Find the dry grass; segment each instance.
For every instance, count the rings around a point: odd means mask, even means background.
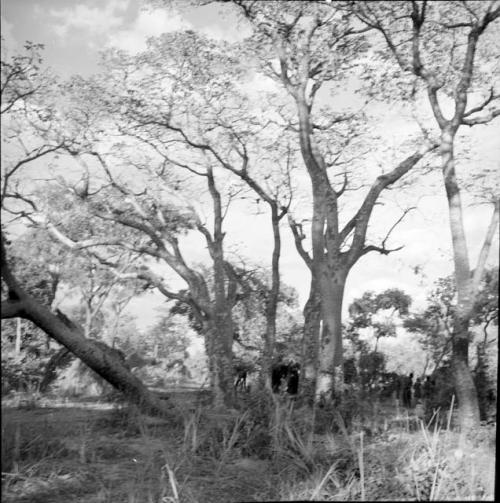
[[[441,423],[436,416],[429,427],[408,417],[394,420],[396,410],[387,405],[366,410],[357,409],[347,418],[343,410],[312,410],[293,401],[256,393],[248,398],[240,411],[219,411],[197,406],[192,400],[185,409],[184,424],[175,426],[140,414],[134,407],[106,410],[75,408],[4,410],[2,417],[2,500],[13,503],[29,502],[60,503],[69,501],[84,503],[179,503],[288,500],[341,501],[386,500],[493,500],[494,491],[495,433],[493,428],[483,428],[466,445],[450,427],[447,413]]]

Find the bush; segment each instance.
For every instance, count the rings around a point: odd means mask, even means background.
[[[2,374],[1,378],[2,386],[2,397],[8,394],[12,391],[27,392],[37,390],[42,379],[46,360],[38,358],[34,358],[27,354],[22,354],[17,357],[11,356],[2,356]]]

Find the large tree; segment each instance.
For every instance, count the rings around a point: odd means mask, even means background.
[[[303,162],[307,171],[312,190],[311,255],[303,248],[300,234],[296,232],[296,243],[301,248],[300,253],[311,270],[312,286],[309,308],[319,299],[324,330],[319,353],[319,370],[316,388],[316,395],[333,392],[335,367],[342,364],[342,306],[347,275],[362,256],[371,251],[387,254],[391,251],[386,245],[387,238],[379,245],[367,244],[367,230],[374,207],[382,192],[393,185],[412,169],[435,145],[424,144],[395,166],[383,171],[372,183],[357,210],[351,216],[341,215],[342,197],[348,193],[349,173],[355,171],[359,160],[351,158],[346,170],[345,141],[349,142],[358,131],[352,114],[346,114],[321,105],[320,90],[334,91],[347,76],[354,73],[355,62],[366,48],[366,41],[360,28],[334,3],[330,5],[308,2],[256,2],[240,0],[234,2],[255,29],[249,44],[257,58],[260,70],[283,86],[294,106],[297,118],[291,126],[295,131]],[[343,182],[335,183],[337,174],[344,174]]]
[[[234,76],[221,73],[222,64],[231,63],[224,55],[224,48],[190,33],[168,35],[151,41],[149,49],[135,58],[112,52],[106,61],[106,74],[87,81],[76,79],[67,87],[71,105],[64,114],[70,130],[85,127],[81,142],[66,150],[90,176],[90,190],[72,190],[83,202],[87,217],[113,223],[130,234],[128,238],[116,233],[98,232],[93,239],[81,234],[71,235],[55,220],[46,215],[38,221],[60,242],[75,250],[85,250],[123,279],[128,277],[141,279],[167,297],[188,304],[203,329],[216,403],[232,402],[232,346],[234,333],[232,311],[237,295],[239,278],[236,270],[225,257],[223,227],[229,204],[239,190],[220,170],[229,166],[235,148],[223,138],[219,127],[224,121],[224,113],[234,114],[229,100],[223,101]],[[211,264],[211,281],[185,256],[184,239],[197,233],[201,238],[197,246],[205,244]],[[174,290],[158,270],[156,263],[167,265],[186,285]],[[127,249],[137,261],[126,271],[121,271],[122,263],[116,253]],[[226,104],[219,113],[214,109],[219,100]],[[226,134],[235,136],[230,128],[225,128]],[[111,134],[116,141],[108,141]]]
[[[361,21],[380,34],[387,48],[404,75],[413,76],[406,94],[414,99],[424,96],[430,106],[439,138],[439,150],[443,180],[447,198],[458,302],[453,321],[452,363],[455,387],[459,406],[460,425],[463,432],[475,430],[479,423],[479,410],[476,391],[468,364],[469,328],[474,311],[475,301],[488,254],[498,222],[499,208],[498,193],[493,201],[494,208],[491,220],[476,267],[471,268],[466,239],[460,185],[456,170],[456,151],[457,136],[461,127],[488,123],[500,114],[497,104],[500,94],[494,83],[498,78],[498,65],[491,65],[490,61],[499,59],[498,35],[499,31],[500,3],[494,2],[428,2],[424,0],[407,2],[355,2],[354,9]]]

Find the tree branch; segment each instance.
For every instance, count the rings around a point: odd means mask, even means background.
[[[477,264],[472,277],[472,287],[473,295],[476,295],[484,272],[486,263],[491,247],[494,236],[498,228],[500,204],[500,200],[496,200],[494,204],[494,208],[490,223],[479,255]]]
[[[288,222],[293,234],[296,248],[299,254],[302,258],[306,264],[309,269],[312,270],[313,261],[309,254],[305,250],[302,243],[305,238],[305,236],[302,231],[302,226],[294,221],[292,215],[288,212]]]

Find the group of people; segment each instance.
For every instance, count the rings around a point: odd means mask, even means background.
[[[376,391],[387,398],[393,396],[399,399],[403,406],[407,408],[413,408],[419,403],[426,403],[434,396],[436,385],[435,380],[430,376],[426,376],[425,379],[418,377],[414,380],[414,376],[413,372],[408,375],[402,375],[393,372],[380,375],[369,387],[374,391]],[[300,369],[300,364],[291,360],[287,362],[280,358],[272,364],[271,373],[271,379],[272,391],[275,393],[285,392],[291,395],[295,395],[298,393]],[[236,374],[235,389],[247,389],[247,379],[248,369],[243,367],[236,368]]]
[[[292,361],[285,363],[280,360],[272,366],[271,373],[271,379],[272,389],[275,394],[285,390],[289,395],[296,395],[298,392],[300,364]]]
[[[417,403],[427,401],[434,395],[436,386],[435,381],[431,376],[426,376],[425,379],[418,377],[414,380],[414,374],[404,375],[400,375],[394,372],[381,374],[376,380],[367,383],[371,391],[379,393],[382,398],[388,398],[393,397],[398,398],[405,407],[410,408],[414,407]]]
[[[411,408],[420,402],[427,402],[434,395],[435,389],[435,382],[430,376],[426,376],[424,381],[419,377],[413,382],[414,373],[411,373],[407,376],[402,376],[400,383],[400,392],[397,397],[400,398],[404,407]]]
[[[286,363],[281,357],[271,366],[271,379],[272,391],[275,393],[285,392],[291,395],[298,395],[300,364],[291,360]],[[245,365],[235,365],[235,381],[234,385],[235,391],[249,391],[249,387],[247,381],[249,370]]]

